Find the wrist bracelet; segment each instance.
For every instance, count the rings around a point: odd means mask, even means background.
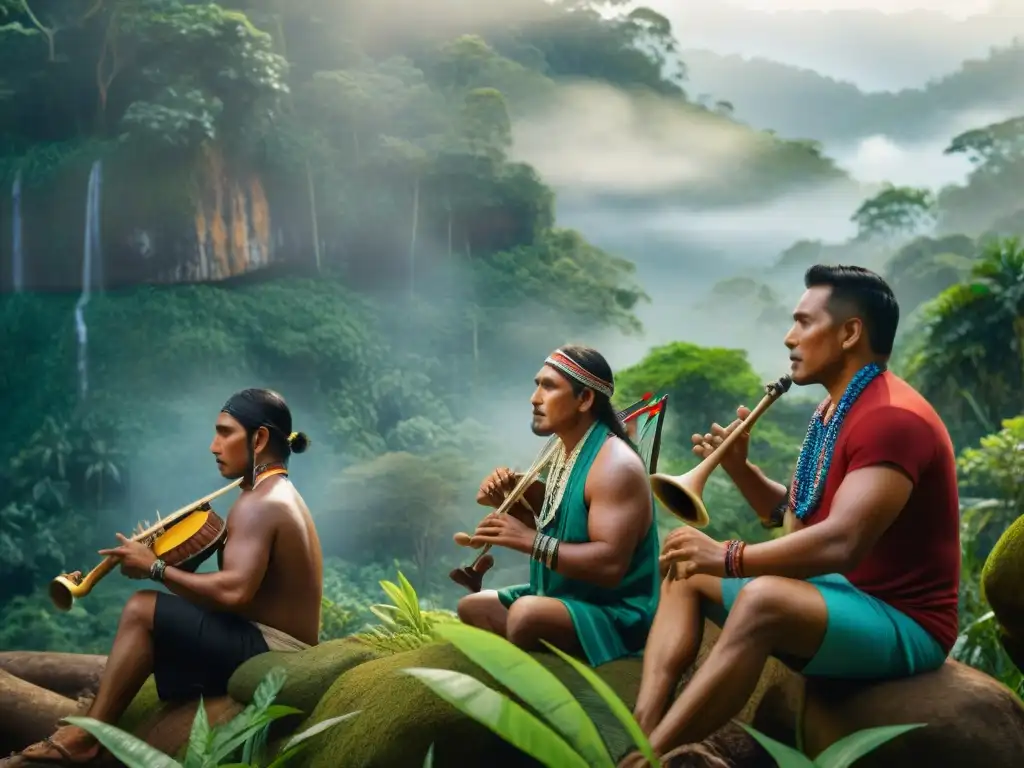
[[[769,529],[778,528],[784,526],[785,515],[789,505],[789,491],[787,487],[786,496],[771,512],[767,520],[762,519],[761,524],[764,528]]]
[[[745,548],[745,542],[737,540],[730,540],[727,544],[725,554],[725,574],[727,578],[743,578],[743,566],[742,562],[743,552]]]
[[[544,565],[553,571],[557,566],[557,556],[559,540],[549,535],[543,534],[538,531],[535,537],[532,550],[531,557]]]
[[[166,564],[163,560],[158,558],[152,564],[150,570],[150,579],[159,582],[163,582],[164,573],[166,569]]]

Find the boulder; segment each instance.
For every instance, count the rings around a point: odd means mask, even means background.
[[[983,594],[992,609],[1001,630],[1000,639],[1009,657],[1020,670],[1024,671],[1024,590],[1020,589],[1024,581],[1024,516],[1021,516],[1005,530],[987,557],[982,573]]]
[[[881,726],[922,723],[926,726],[903,734],[856,762],[857,768],[890,768],[918,762],[931,768],[958,768],[969,765],[982,765],[986,768],[1018,768],[1024,764],[1024,704],[1013,692],[992,677],[950,659],[937,671],[899,680],[876,682],[855,682],[807,679],[795,674],[767,693],[755,714],[753,727],[790,745],[796,741],[793,717],[802,701],[804,746],[807,756],[814,757],[835,742],[856,731]]]
[[[325,642],[306,650],[295,652],[268,652],[252,658],[237,669],[229,681],[228,694],[237,701],[248,702],[262,679],[273,667],[282,667],[287,675],[285,683],[274,703],[298,708],[307,714],[312,712],[324,694],[339,677],[353,667],[376,658],[381,655],[366,644],[352,637]]]
[[[503,692],[510,693],[450,644],[438,643],[364,663],[345,672],[327,691],[301,729],[325,719],[358,710],[357,719],[325,732],[297,765],[320,768],[348,765],[375,768],[421,765],[431,744],[435,768],[493,763],[505,766],[534,766],[538,763],[518,752],[486,728],[467,718],[421,683],[401,670],[413,667],[444,668],[466,673]],[[594,689],[567,664],[550,652],[531,653],[570,689],[594,721],[616,761],[634,748],[631,739]],[[706,756],[688,755],[671,764],[683,766],[754,766],[766,756],[758,744],[734,723],[718,732],[705,746],[707,755],[724,755],[727,762],[714,763]],[[603,665],[596,670],[630,708],[634,705],[642,671],[641,659],[622,659]],[[761,684],[744,711],[749,720],[764,692],[778,681],[792,674],[773,659],[766,669]],[[719,631],[709,623],[701,656],[705,656]]]

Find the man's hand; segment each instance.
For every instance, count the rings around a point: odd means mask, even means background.
[[[529,554],[532,552],[536,531],[530,528],[511,515],[506,514],[500,515],[492,512],[483,519],[478,526],[471,540],[471,546],[477,548],[485,544],[499,546]]]
[[[659,561],[660,569],[663,577],[668,573],[671,567],[675,566],[675,579],[684,579],[697,574],[703,574],[720,577],[725,577],[725,561],[726,545],[716,541],[697,529],[689,526],[683,526],[671,532],[665,541]]]
[[[515,473],[509,468],[502,467],[497,469],[484,479],[479,489],[477,497],[477,503],[484,506],[499,507],[518,482],[522,475]]]
[[[157,558],[153,551],[141,542],[133,541],[117,532],[116,537],[121,541],[121,545],[115,548],[99,550],[99,554],[103,556],[114,556],[121,560],[121,573],[129,579],[142,579],[149,578],[151,566]]]
[[[703,459],[710,455],[723,441],[727,436],[733,432],[750,413],[750,409],[740,406],[737,410],[737,419],[727,426],[723,427],[716,423],[712,424],[710,431],[703,435],[693,434],[690,439],[694,446],[693,453]],[[741,467],[747,462],[750,436],[747,430],[732,445],[721,461],[722,467],[728,472],[733,468]]]

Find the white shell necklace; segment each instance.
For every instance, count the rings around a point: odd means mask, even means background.
[[[539,516],[535,514],[535,524],[538,531],[542,530],[553,520],[562,500],[568,480],[571,476],[575,463],[583,447],[596,425],[594,421],[583,436],[577,443],[571,454],[567,458],[564,444],[559,437],[560,448],[555,457],[550,469],[545,487],[544,502]]]

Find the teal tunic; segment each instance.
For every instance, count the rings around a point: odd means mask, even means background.
[[[532,595],[559,599],[568,610],[583,650],[591,666],[597,666],[622,657],[642,654],[658,602],[661,580],[658,566],[659,550],[657,527],[653,521],[633,555],[627,573],[617,586],[610,588],[562,576],[534,559],[530,563],[530,583],[497,590],[500,602],[508,609],[519,597]],[[584,444],[570,475],[559,507],[553,519],[542,531],[565,544],[589,542],[588,513],[584,491],[590,468],[610,433],[605,425],[597,424]]]

